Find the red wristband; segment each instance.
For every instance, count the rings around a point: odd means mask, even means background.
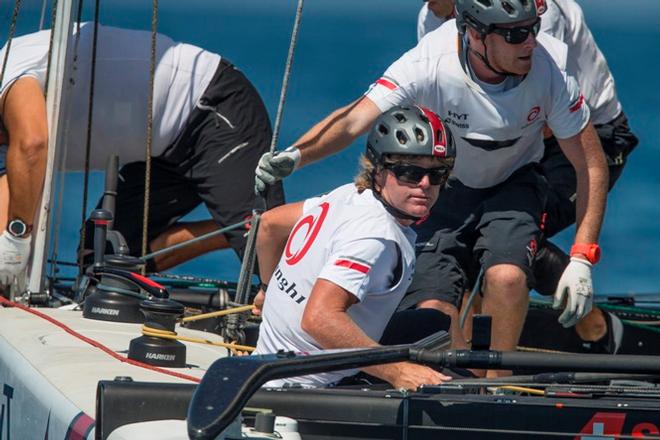
[[[570,251],[570,255],[573,256],[577,254],[583,255],[591,264],[596,264],[600,260],[601,254],[601,249],[598,244],[593,243],[589,244],[581,243],[577,243],[572,246]]]

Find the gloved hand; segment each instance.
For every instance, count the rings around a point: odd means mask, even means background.
[[[261,193],[265,190],[267,185],[271,185],[289,175],[297,168],[301,158],[300,150],[294,147],[290,147],[283,151],[272,153],[269,152],[262,155],[255,171],[255,191],[257,194]]]
[[[573,326],[580,319],[590,312],[592,308],[593,298],[593,292],[591,270],[592,264],[584,259],[572,257],[569,264],[565,269],[558,284],[554,297],[553,308],[558,310],[566,299],[566,305],[564,311],[557,320],[566,328]]]
[[[14,277],[21,273],[25,268],[27,264],[30,251],[31,237],[23,238],[15,237],[5,230],[0,236],[0,284],[5,286],[9,284],[13,281]]]

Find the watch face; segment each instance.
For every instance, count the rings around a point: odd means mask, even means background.
[[[20,237],[24,236],[27,232],[27,226],[22,220],[18,219],[13,219],[9,224],[7,230],[13,235],[17,237]]]

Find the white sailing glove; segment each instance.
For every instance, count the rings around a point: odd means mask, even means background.
[[[257,194],[261,193],[265,190],[267,185],[271,185],[288,176],[298,167],[301,157],[300,150],[294,147],[290,147],[283,151],[272,153],[269,152],[262,155],[255,171],[255,191]]]
[[[590,312],[592,308],[593,298],[593,291],[591,271],[592,265],[590,262],[580,258],[572,257],[568,265],[561,276],[557,289],[554,296],[553,309],[559,309],[564,301],[566,301],[565,309],[558,319],[558,322],[566,328],[573,326],[580,319]]]
[[[25,268],[27,264],[30,251],[31,240],[31,236],[26,238],[19,238],[12,235],[5,230],[0,236],[0,284],[5,286],[9,284],[13,281],[14,277],[21,273]]]

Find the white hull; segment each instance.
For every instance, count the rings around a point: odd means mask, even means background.
[[[0,308],[0,385],[2,389],[0,412],[0,440],[49,439],[94,439],[95,396],[98,380],[112,380],[119,376],[130,377],[135,381],[181,383],[192,383],[192,381],[122,362],[99,349],[77,338],[51,322],[16,308]],[[141,335],[140,325],[89,320],[82,317],[81,312],[52,309],[37,309],[83,335],[96,341],[125,357],[131,340]],[[188,367],[167,370],[200,378],[213,361],[228,354],[224,347],[186,343]],[[183,328],[176,328],[180,335],[221,341],[221,336]]]

